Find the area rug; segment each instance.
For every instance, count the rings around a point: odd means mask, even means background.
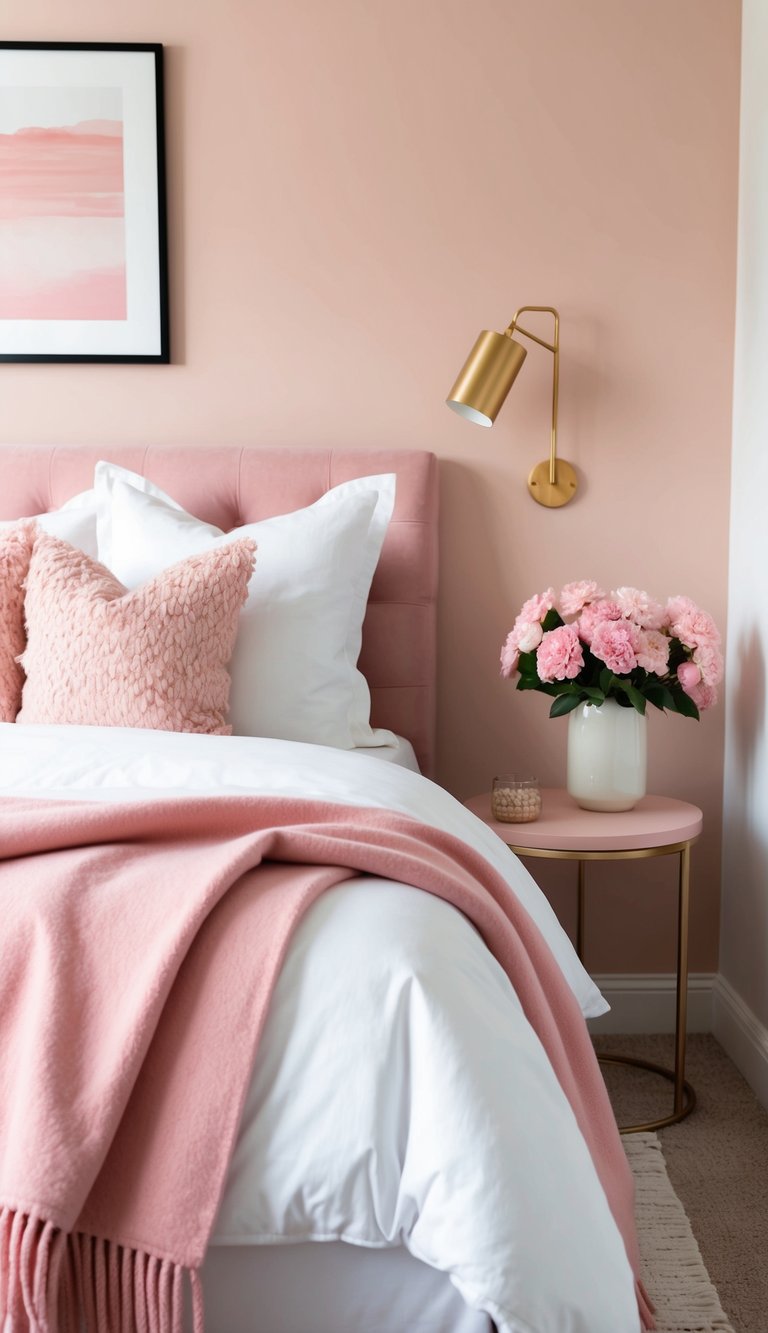
[[[636,1217],[641,1254],[643,1279],[655,1306],[658,1333],[735,1333],[722,1308],[717,1292],[710,1279],[684,1209],[669,1179],[658,1134],[639,1133],[624,1136],[622,1141],[635,1179],[636,1191]]]

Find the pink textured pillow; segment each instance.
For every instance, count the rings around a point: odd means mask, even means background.
[[[253,568],[255,544],[249,540],[235,541],[181,561],[131,593],[104,567],[62,540],[40,533],[35,542],[28,572],[26,598],[27,646],[21,663],[26,674],[18,722],[120,726],[230,735],[232,728],[225,724],[230,683],[227,665],[235,644],[239,614]]]
[[[25,646],[24,615],[24,581],[27,575],[36,531],[34,522],[22,522],[0,532],[0,722],[11,722],[15,720],[21,702],[23,671],[16,659],[22,654]]]

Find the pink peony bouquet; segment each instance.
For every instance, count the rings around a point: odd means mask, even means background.
[[[674,596],[663,605],[636,588],[622,587],[606,594],[594,581],[569,582],[557,595],[552,587],[526,601],[501,650],[501,674],[507,678],[518,672],[517,689],[535,689],[554,696],[549,716],[562,716],[582,703],[599,705],[609,698],[644,714],[647,700],[657,707],[695,718],[715,703],[723,669],[719,633],[711,617],[686,597]]]

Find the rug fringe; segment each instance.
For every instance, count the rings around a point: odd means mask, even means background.
[[[183,1281],[185,1273],[190,1279],[195,1333],[205,1333],[202,1290],[197,1271],[147,1252],[83,1233],[65,1233],[43,1217],[6,1207],[0,1208],[0,1326],[4,1333],[182,1333]]]
[[[660,1141],[656,1133],[640,1133],[625,1137],[623,1143],[635,1180],[635,1215],[642,1260],[643,1275],[654,1302],[657,1333],[734,1333],[709,1276],[685,1211],[669,1179]]]

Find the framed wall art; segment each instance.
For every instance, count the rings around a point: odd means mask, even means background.
[[[0,362],[169,362],[162,56],[160,44],[97,44],[0,42]]]

